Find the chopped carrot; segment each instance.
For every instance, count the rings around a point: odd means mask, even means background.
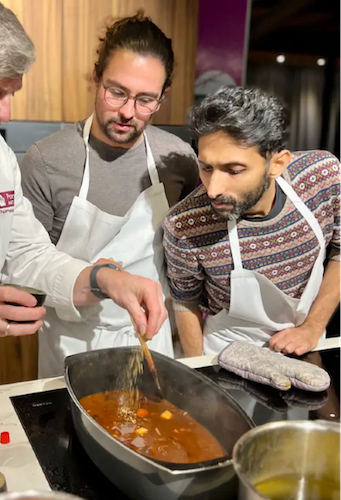
[[[160,415],[161,417],[162,418],[168,420],[172,419],[173,415],[170,411],[167,410],[165,411]]]
[[[147,417],[149,415],[149,411],[147,409],[141,408],[139,409],[138,409],[136,413],[138,417]]]
[[[140,427],[136,429],[135,432],[137,435],[142,437],[143,436],[148,433],[148,429],[147,429],[143,427]]]

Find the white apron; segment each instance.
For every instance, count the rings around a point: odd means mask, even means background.
[[[100,258],[112,258],[130,273],[146,277],[161,283],[165,296],[168,289],[164,266],[164,258],[162,242],[162,225],[169,208],[163,185],[160,181],[152,153],[146,135],[144,134],[148,170],[152,185],[140,194],[135,203],[124,217],[114,216],[102,211],[87,201],[90,179],[89,154],[89,137],[93,116],[84,123],[83,138],[86,149],[86,158],[82,183],[79,194],[74,198],[57,245],[58,249],[76,258],[80,258],[93,263]],[[72,354],[96,349],[121,346],[138,345],[139,342],[135,334],[127,311],[117,305],[110,299],[104,299],[95,306],[78,308],[87,322],[68,322],[59,317],[54,309],[48,308],[43,328],[39,334],[39,377],[48,377],[62,374],[65,357]],[[151,349],[171,357],[174,357],[170,324],[168,318],[158,333],[148,344]]]
[[[284,192],[314,231],[320,246],[319,254],[315,262],[308,281],[300,299],[293,298],[287,295],[263,275],[243,268],[240,252],[236,221],[228,221],[228,229],[231,252],[234,268],[231,273],[230,290],[230,311],[224,310],[215,315],[207,315],[204,326],[204,354],[217,354],[229,343],[236,340],[252,342],[260,346],[269,340],[270,336],[281,330],[297,326],[303,323],[319,291],[324,271],[323,265],[325,254],[325,243],[323,234],[319,224],[314,215],[302,201],[293,189],[283,178],[279,177],[276,181]]]

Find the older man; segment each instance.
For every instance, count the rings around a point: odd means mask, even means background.
[[[233,340],[242,340],[261,345],[268,344],[277,351],[302,355],[316,346],[340,300],[340,162],[331,154],[325,151],[291,152],[285,147],[283,109],[277,100],[262,91],[236,88],[223,88],[213,95],[207,97],[192,110],[190,122],[199,139],[199,158],[200,176],[203,184],[170,211],[165,222],[164,244],[168,267],[168,275],[181,342],[186,355],[216,354]],[[324,271],[324,263],[327,246],[332,249]]]
[[[11,282],[27,285],[47,291],[47,305],[56,307],[60,316],[71,320],[82,320],[81,313],[75,306],[83,306],[98,302],[99,297],[109,297],[122,307],[128,309],[140,331],[150,338],[159,330],[166,317],[160,285],[150,280],[128,274],[120,271],[114,263],[91,267],[86,260],[73,258],[56,250],[44,228],[34,216],[31,205],[22,193],[20,171],[14,154],[0,136],[0,183],[1,187],[0,226],[0,269]],[[22,87],[22,75],[27,72],[34,59],[34,47],[15,15],[0,3],[0,123],[10,120],[12,95]],[[30,295],[11,287],[0,287],[0,336],[33,334],[42,324],[41,318],[45,315],[45,309],[41,307],[33,308],[37,301]],[[9,306],[6,302],[15,302],[24,307]],[[142,311],[141,304],[147,311],[147,315]],[[31,321],[20,325],[18,321]]]

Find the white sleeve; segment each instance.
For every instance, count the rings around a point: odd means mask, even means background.
[[[70,321],[79,321],[81,316],[79,312],[73,305],[73,290],[76,279],[82,270],[90,264],[86,262],[73,258],[64,253],[58,251],[51,242],[48,234],[40,222],[35,218],[31,204],[22,194],[20,170],[15,156],[12,150],[8,148],[8,158],[12,167],[15,180],[14,207],[10,238],[3,272],[7,275],[10,282],[33,287],[45,291],[47,295],[46,305],[59,309],[62,316]]]

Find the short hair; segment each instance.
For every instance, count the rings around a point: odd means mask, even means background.
[[[190,115],[190,127],[195,136],[199,137],[221,131],[233,138],[236,142],[248,147],[256,146],[260,154],[266,158],[269,153],[279,152],[285,148],[286,134],[286,121],[283,107],[278,99],[259,89],[249,89],[238,87],[223,87],[213,94],[206,97],[192,108]]]
[[[174,67],[174,56],[171,39],[166,37],[164,33],[152,22],[150,18],[144,16],[143,10],[139,10],[135,16],[127,17],[116,22],[108,28],[104,37],[100,39],[100,44],[97,51],[98,59],[95,65],[95,72],[98,79],[100,80],[112,54],[116,50],[124,50],[147,56],[152,56],[160,60],[164,66],[166,71],[166,78],[163,89],[163,93],[171,84]]]
[[[35,60],[35,52],[33,43],[25,31],[15,14],[0,2],[0,79],[15,79],[26,73],[29,69],[31,65]]]

